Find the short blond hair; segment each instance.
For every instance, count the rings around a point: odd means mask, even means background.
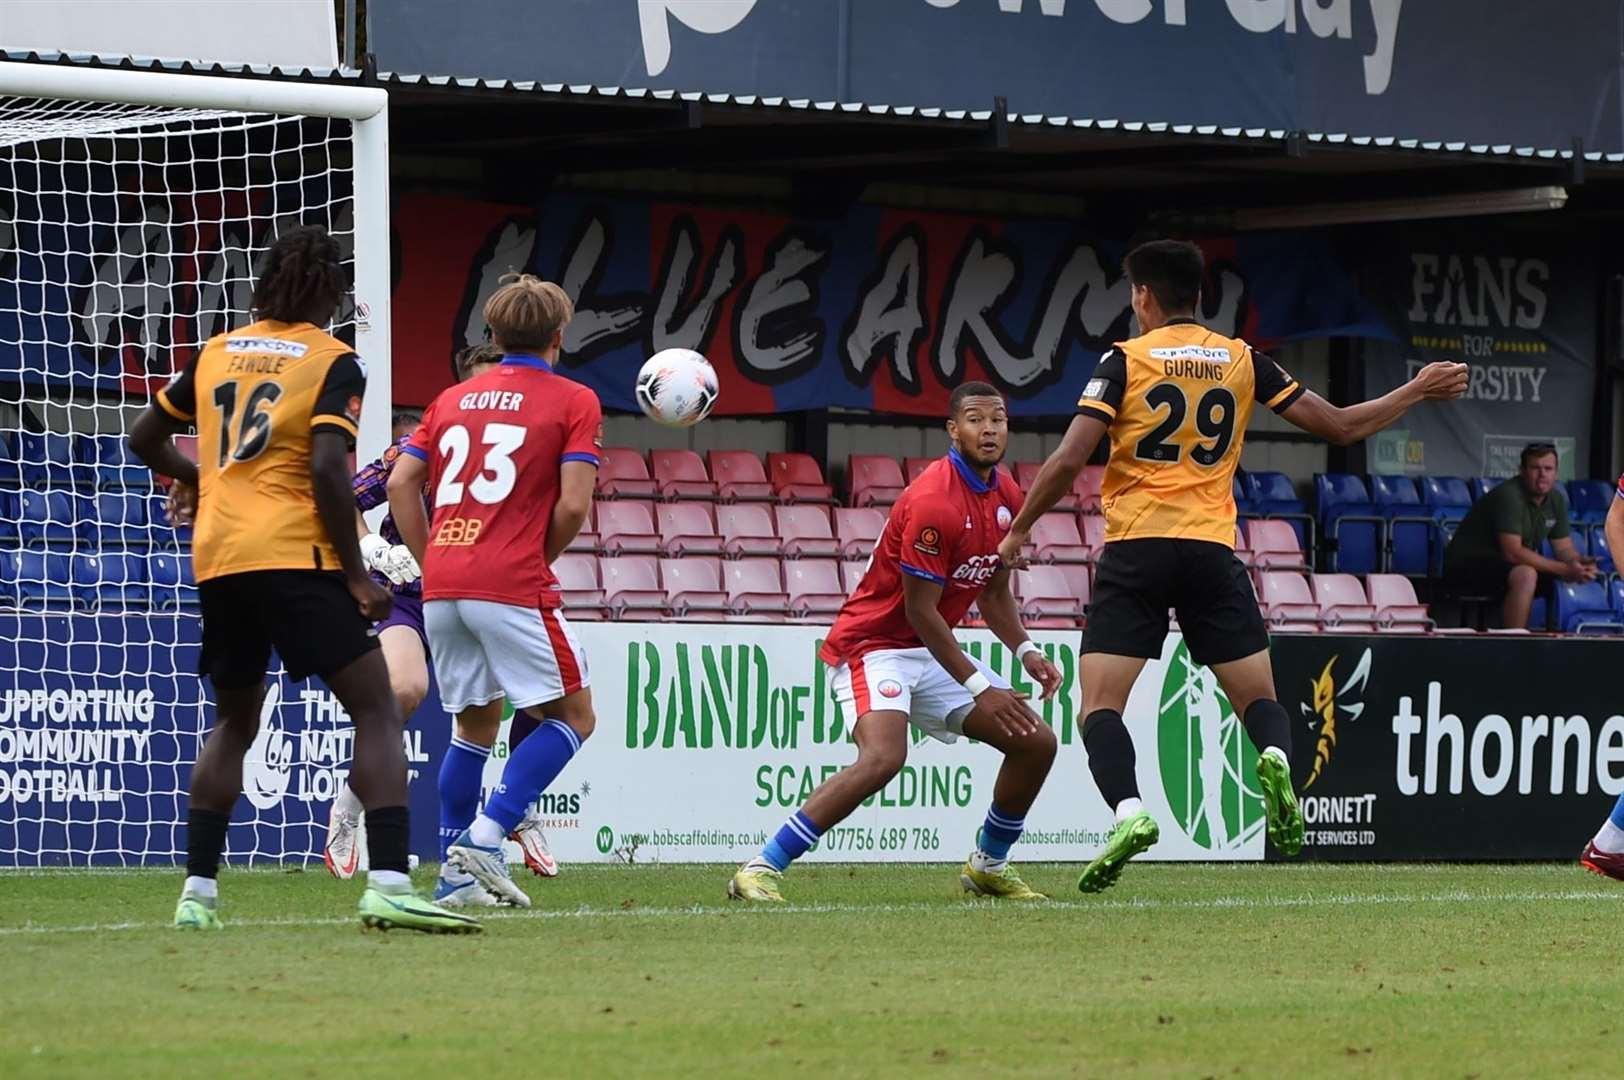
[[[548,349],[573,316],[573,304],[561,286],[529,274],[508,273],[499,280],[503,283],[484,305],[483,316],[496,343],[507,351],[526,350],[539,351]]]

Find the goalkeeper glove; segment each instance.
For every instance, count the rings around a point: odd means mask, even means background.
[[[403,545],[392,545],[378,534],[369,534],[360,540],[361,553],[367,566],[381,574],[393,584],[402,586],[421,577],[421,572],[409,548]]]

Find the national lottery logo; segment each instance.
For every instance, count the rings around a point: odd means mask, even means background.
[[[1180,640],[1169,663],[1161,691],[1158,725],[1159,767],[1168,804],[1181,829],[1195,844],[1214,852],[1237,850],[1258,836],[1264,827],[1264,809],[1256,771],[1257,753],[1211,671],[1195,663]]]

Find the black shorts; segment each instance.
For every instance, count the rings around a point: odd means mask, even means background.
[[[1457,596],[1485,596],[1498,600],[1508,592],[1511,564],[1499,558],[1487,557],[1457,559],[1446,564],[1445,583]],[[1537,595],[1546,595],[1554,577],[1541,573],[1539,579]]]
[[[337,572],[310,570],[265,570],[231,574],[198,583],[203,622],[203,641],[198,674],[209,677],[219,688],[238,689],[260,684],[267,673],[273,646],[294,682],[315,674],[325,679],[379,644],[375,633]]]
[[[1092,599],[1087,616],[1083,651],[1147,658],[1159,658],[1170,626],[1169,610],[1175,610],[1190,654],[1199,664],[1212,665],[1241,659],[1268,648],[1268,636],[1247,571],[1228,546],[1208,541],[1161,538],[1150,538],[1107,542],[1098,565]]]

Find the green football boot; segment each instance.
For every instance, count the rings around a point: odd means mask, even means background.
[[[781,872],[760,866],[745,865],[738,870],[729,881],[727,892],[730,899],[760,902],[785,902],[779,890],[778,885],[782,878]]]
[[[1266,753],[1259,756],[1257,770],[1264,800],[1269,838],[1283,856],[1292,857],[1300,853],[1304,838],[1305,827],[1298,799],[1293,787],[1289,766],[1275,755]]]
[[[469,916],[446,910],[417,895],[409,885],[390,887],[371,885],[363,894],[358,906],[362,924],[365,928],[383,930],[406,929],[429,933],[456,934],[476,933],[484,929],[479,921]]]
[[[1147,812],[1141,810],[1118,824],[1111,834],[1104,849],[1082,872],[1078,880],[1078,890],[1087,893],[1101,892],[1115,884],[1126,862],[1151,847],[1159,838],[1159,826]]]
[[[968,860],[961,870],[959,880],[965,892],[980,896],[1019,901],[1045,900],[1049,897],[1034,890],[1024,882],[1012,864],[1006,864],[1002,871],[993,873],[975,868]]]
[[[220,930],[223,924],[218,914],[216,898],[203,897],[190,892],[183,892],[175,911],[173,926],[177,929],[187,930],[210,929]]]

